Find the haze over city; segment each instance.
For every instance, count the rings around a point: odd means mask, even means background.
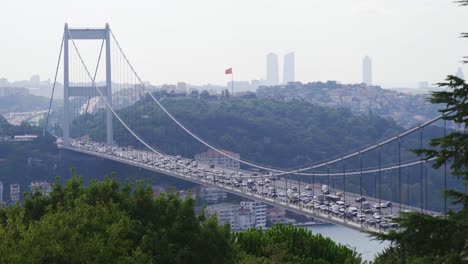
[[[43,2],[31,1],[24,2],[10,1],[3,3],[4,12],[0,18],[2,40],[0,52],[0,73],[11,81],[27,79],[33,74],[39,74],[44,79],[53,77],[55,59],[65,22],[69,22],[70,27],[97,27],[109,23],[144,80],[156,84],[183,82],[194,84],[224,84],[231,79],[223,74],[225,69],[232,67],[237,81],[266,78],[265,57],[267,53],[272,52],[279,54],[280,74],[282,70],[282,56],[290,52],[295,52],[296,66],[296,80],[304,82],[334,80],[346,83],[358,83],[362,81],[362,58],[367,55],[373,59],[373,83],[387,87],[416,87],[418,82],[437,83],[448,73],[455,73],[461,59],[468,49],[468,44],[458,37],[468,19],[464,11],[449,1],[334,1],[234,1],[141,1],[137,3],[126,1],[81,1],[77,2],[52,0]],[[95,55],[99,45],[83,43],[86,53]]]
[[[468,0],[256,0],[90,1],[28,0],[2,2],[0,54],[0,263],[172,263],[176,264],[315,263],[374,263],[379,264],[468,263],[468,82]]]

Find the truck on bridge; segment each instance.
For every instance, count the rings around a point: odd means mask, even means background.
[[[329,185],[322,185],[321,188],[322,193],[325,194],[329,194],[330,192],[330,190]]]

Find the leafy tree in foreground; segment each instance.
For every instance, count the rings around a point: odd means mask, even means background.
[[[455,190],[447,190],[445,195],[462,208],[458,211],[449,211],[446,218],[437,217],[416,213],[404,214],[404,217],[398,220],[404,231],[400,232],[393,231],[386,235],[375,235],[380,239],[393,241],[394,246],[384,252],[376,259],[376,263],[395,263],[393,259],[398,259],[402,263],[406,262],[423,263],[461,263],[468,260],[468,193]],[[424,155],[426,159],[435,158],[433,168],[439,168],[449,163],[454,176],[462,179],[464,183],[468,185],[468,134],[464,132],[453,132],[443,137],[432,139],[431,144],[432,149],[420,149],[415,151],[420,155]],[[444,115],[444,119],[457,123],[464,127],[468,126],[468,108],[465,102],[468,100],[468,85],[460,78],[453,76],[448,76],[446,82],[439,85],[450,88],[450,91],[432,92],[431,103],[444,103],[447,107],[441,111]],[[399,253],[399,257],[394,256]]]
[[[17,205],[0,210],[0,263],[359,263],[360,259],[356,252],[321,236],[298,228],[278,226],[267,231],[255,230],[233,233],[228,226],[219,226],[216,217],[206,219],[204,215],[197,216],[194,211],[195,201],[190,198],[182,200],[174,194],[162,194],[154,198],[151,187],[141,183],[133,185],[128,183],[122,185],[114,179],[108,177],[102,182],[92,181],[88,187],[84,186],[80,177],[74,174],[64,186],[55,183],[49,196],[44,196],[40,193],[27,194],[23,206]]]
[[[448,190],[444,193],[453,203],[461,208],[457,211],[449,211],[447,217],[443,218],[414,213],[406,214],[398,220],[403,228],[402,232],[393,231],[386,235],[375,234],[379,239],[392,241],[392,246],[379,255],[376,259],[376,263],[468,263],[468,195],[466,191],[468,184],[468,135],[465,130],[461,132],[454,132],[442,137],[436,138],[431,141],[431,149],[421,149],[414,151],[427,159],[435,158],[434,168],[439,168],[450,163],[450,168],[454,177],[462,179],[465,185],[464,191],[454,190]],[[439,111],[444,114],[443,119],[454,122],[464,128],[468,127],[468,84],[463,80],[455,76],[448,76],[445,83],[439,83],[439,87],[446,87],[446,91],[433,92],[430,99],[433,104],[445,104],[445,108]],[[468,1],[458,1],[463,5],[468,5]],[[468,37],[465,33],[463,37]]]
[[[173,194],[163,194],[154,199],[151,187],[141,184],[134,186],[129,184],[121,185],[116,180],[108,178],[101,182],[92,182],[88,188],[83,185],[80,177],[75,175],[63,186],[55,184],[49,196],[43,196],[39,193],[27,195],[23,207],[15,206],[0,210],[0,263],[190,263],[234,263],[233,247],[229,239],[231,232],[228,227],[218,227],[216,219],[203,220],[194,214],[194,201],[190,199],[182,200]]]
[[[277,225],[265,231],[253,229],[247,231],[235,233],[233,239],[245,257],[240,263],[300,263],[304,264],[333,263],[361,263],[360,257],[352,250],[345,246],[334,243],[331,239],[319,235],[312,235],[311,230],[289,226]]]

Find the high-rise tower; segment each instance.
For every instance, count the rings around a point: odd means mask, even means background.
[[[372,61],[369,56],[365,56],[362,63],[362,82],[368,85],[372,85]]]
[[[273,53],[269,53],[267,56],[267,77],[266,84],[270,86],[277,85],[279,84],[279,79],[278,62],[278,58],[277,54]]]
[[[283,84],[287,84],[289,82],[294,82],[295,80],[295,56],[294,52],[290,52],[284,56],[283,67]]]
[[[464,75],[463,71],[461,67],[459,67],[455,75],[456,76],[461,79],[464,79]]]

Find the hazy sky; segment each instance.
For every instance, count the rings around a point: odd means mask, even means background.
[[[468,31],[468,8],[455,5],[452,0],[237,0],[230,1],[218,0],[133,0],[77,0],[73,1],[55,0],[2,0],[0,20],[0,77],[7,77],[10,81],[28,79],[34,73],[40,74],[43,79],[52,78],[64,25],[67,21],[71,27],[100,27],[109,22],[119,41],[142,78],[156,84],[184,81],[193,84],[215,83],[224,84],[230,79],[223,74],[225,69],[232,66],[236,80],[247,80],[265,78],[265,55],[269,52],[279,53],[280,71],[282,67],[282,56],[291,50],[296,52],[296,79],[304,82],[311,81],[338,80],[342,82],[361,82],[361,58],[368,54],[373,60],[374,82],[385,86],[416,83],[422,81],[434,83],[455,72],[463,55],[468,55],[468,39],[459,39],[459,32]],[[468,76],[468,67],[463,65],[464,73]]]

